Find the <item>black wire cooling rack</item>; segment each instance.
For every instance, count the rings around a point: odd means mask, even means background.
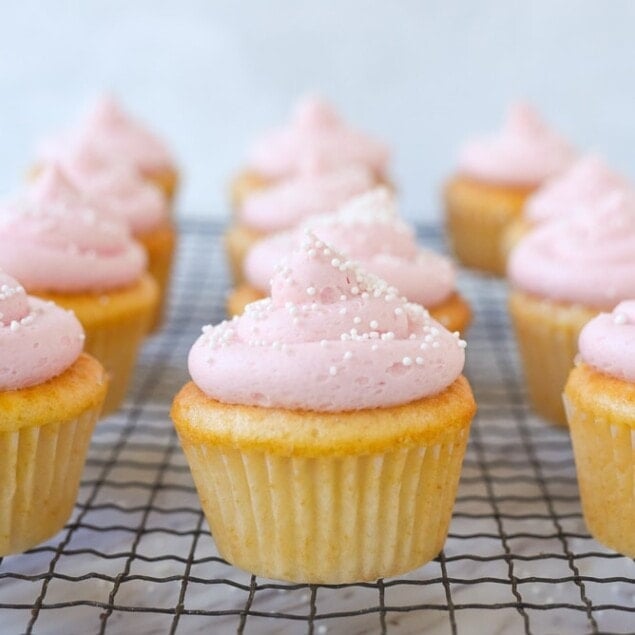
[[[204,520],[190,475],[168,416],[171,398],[186,380],[186,352],[204,324],[222,319],[227,282],[220,243],[221,225],[190,220],[183,225],[169,317],[163,331],[148,341],[140,358],[133,389],[122,411],[97,425],[73,518],[60,535],[25,554],[0,559],[0,632],[50,634],[263,633],[381,633],[581,635],[635,632],[635,562],[604,549],[589,537],[582,519],[568,434],[538,421],[529,411],[505,309],[505,284],[464,272],[460,286],[475,308],[475,321],[468,335],[468,373],[480,407],[473,425],[448,541],[438,559],[407,575],[370,584],[315,586],[281,583],[257,578],[230,566],[218,556]],[[421,228],[423,242],[439,248],[442,238],[434,227]]]

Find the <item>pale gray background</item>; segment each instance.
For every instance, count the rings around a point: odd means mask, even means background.
[[[635,173],[635,2],[627,0],[594,1],[570,0],[460,2],[397,0],[374,2],[359,0],[244,0],[240,2],[129,0],[0,2],[0,194],[16,188],[37,137],[73,118],[90,97],[105,89],[115,90],[128,106],[154,125],[170,141],[186,176],[180,209],[187,214],[226,214],[224,182],[241,161],[246,144],[263,128],[284,120],[296,95],[315,89],[330,97],[348,119],[386,139],[394,148],[396,177],[402,191],[404,212],[412,218],[438,215],[437,194],[439,182],[451,168],[457,145],[471,132],[496,127],[508,100],[525,95],[582,148],[596,149],[632,177]]]

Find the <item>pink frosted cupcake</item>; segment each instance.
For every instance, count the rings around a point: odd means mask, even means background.
[[[525,104],[515,104],[509,110],[502,130],[494,135],[468,141],[460,151],[457,172],[445,186],[446,221],[450,241],[457,256],[463,264],[500,275],[506,270],[502,253],[502,239],[507,226],[520,215],[528,196],[549,179],[565,170],[574,159],[575,153],[569,144],[546,125],[535,111]]]
[[[97,100],[75,127],[44,140],[36,151],[36,163],[37,169],[52,161],[69,162],[76,153],[87,151],[100,157],[108,164],[127,164],[161,190],[169,201],[173,201],[178,185],[178,171],[173,158],[164,143],[141,123],[124,112],[112,97],[103,97]]]
[[[144,246],[148,256],[148,271],[159,284],[160,298],[152,326],[153,331],[160,325],[167,296],[176,241],[176,231],[170,216],[169,205],[163,194],[154,184],[143,179],[131,168],[123,164],[108,164],[89,148],[85,147],[66,159],[64,164],[51,164],[54,168],[62,171],[63,175],[72,181],[73,185],[85,195],[88,203],[111,217],[115,217],[128,225],[134,238]]]
[[[86,335],[86,350],[102,362],[110,377],[110,386],[103,413],[113,412],[120,405],[125,395],[140,346],[155,312],[158,299],[158,285],[146,271],[146,256],[142,247],[132,239],[124,223],[106,217],[88,204],[83,196],[54,168],[49,168],[20,199],[7,204],[0,209],[0,267],[21,280],[29,292],[73,311],[83,325]]]
[[[334,172],[353,165],[365,167],[376,182],[385,183],[388,178],[389,151],[384,144],[353,128],[343,121],[332,106],[318,97],[307,96],[297,102],[289,124],[265,133],[249,149],[245,167],[233,181],[231,189],[233,207],[237,210],[241,209],[246,199],[254,192],[298,175]]]
[[[274,235],[259,242],[248,253],[244,267],[245,283],[234,290],[228,298],[228,312],[232,315],[242,313],[246,304],[265,297],[278,262],[301,243],[306,229],[311,228],[319,238],[361,265],[367,271],[385,280],[411,301],[426,307],[434,318],[450,330],[463,332],[468,325],[471,313],[468,303],[456,292],[454,268],[448,258],[417,246],[413,230],[397,216],[394,196],[384,188],[378,188],[352,200],[341,208],[340,212],[319,217],[295,230]]]
[[[604,313],[591,320],[582,330],[579,342],[580,360],[569,376],[565,392],[565,403],[574,451],[584,517],[591,533],[598,541],[631,558],[635,558],[635,498],[633,492],[635,473],[635,300],[621,302],[610,314]]]
[[[70,516],[77,494],[80,478],[93,429],[105,396],[107,384],[103,368],[96,360],[82,352],[84,334],[81,325],[73,314],[49,302],[27,296],[23,287],[0,269],[0,557],[26,550],[49,538],[59,531]]]
[[[635,195],[616,193],[596,210],[542,225],[523,238],[510,254],[508,276],[512,287],[509,305],[518,340],[531,402],[538,413],[554,423],[567,425],[561,395],[578,348],[578,337],[583,326],[600,312],[610,310],[619,302],[635,296]]]
[[[251,304],[242,316],[214,327],[206,327],[188,355],[192,379],[174,399],[172,415],[219,552],[234,565],[263,576],[300,582],[333,583],[371,580],[408,571],[430,560],[440,551],[446,537],[468,433],[475,406],[468,382],[461,376],[465,344],[432,319],[421,306],[405,302],[383,281],[362,271],[309,232],[299,250],[293,253],[273,278],[270,298]]]
[[[633,190],[633,185],[622,175],[614,171],[600,158],[594,155],[586,155],[581,158],[562,174],[550,180],[527,199],[522,216],[511,223],[504,234],[503,249],[505,258],[522,237],[532,229],[544,223],[575,214],[589,212],[601,207],[606,200],[617,192]]]

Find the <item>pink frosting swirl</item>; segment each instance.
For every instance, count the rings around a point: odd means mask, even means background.
[[[289,125],[269,132],[255,142],[248,154],[248,166],[260,173],[275,178],[282,178],[302,172],[320,172],[329,171],[353,164],[365,166],[376,174],[386,174],[389,152],[385,145],[356,130],[350,128],[339,117],[331,105],[316,97],[306,97],[298,102]]]
[[[574,158],[574,151],[568,142],[551,130],[531,107],[525,104],[514,104],[510,108],[501,131],[497,134],[468,141],[460,151],[458,163],[459,171],[480,180],[505,185],[536,186],[565,169]]]
[[[377,188],[352,200],[337,213],[323,216],[307,222],[304,227],[291,232],[284,232],[259,241],[249,252],[245,260],[244,269],[246,278],[251,285],[266,293],[278,262],[300,244],[306,228],[311,228],[318,238],[357,262],[367,271],[385,280],[411,301],[427,307],[437,306],[449,297],[455,289],[455,271],[450,260],[429,250],[418,247],[414,233],[410,227],[397,216],[394,197],[384,188]]]
[[[138,121],[124,112],[112,97],[104,96],[95,102],[76,127],[44,140],[37,149],[37,158],[39,162],[46,163],[52,160],[65,160],[86,145],[94,152],[109,162],[127,163],[143,173],[149,173],[157,170],[173,168],[174,162],[168,150],[162,141]]]
[[[603,313],[590,321],[582,330],[579,341],[579,348],[581,357],[584,362],[598,371],[624,381],[635,382],[635,300],[629,300],[620,303],[611,313]]]
[[[243,315],[215,327],[207,326],[189,353],[189,370],[194,381],[207,395],[227,403],[334,412],[389,406],[406,403],[441,392],[460,376],[464,363],[464,343],[431,318],[420,305],[409,303],[384,281],[364,272],[308,231],[301,248],[290,255],[273,278],[270,298],[248,305]]]
[[[145,270],[146,256],[142,247],[133,241],[125,224],[112,218],[106,218],[86,202],[84,197],[65,177],[58,167],[50,165],[23,198],[0,208],[0,266],[22,281],[28,289],[72,293],[104,291],[124,287],[137,281]]]
[[[149,232],[161,226],[169,216],[168,203],[160,189],[142,177],[128,165],[114,162],[96,153],[91,146],[82,146],[73,154],[68,156],[60,166],[76,188],[83,193],[90,204],[110,217],[114,217],[126,223],[135,236]]]
[[[624,193],[615,193],[593,212],[581,214],[565,219],[552,221],[540,226],[524,238],[511,252],[508,267],[508,275],[513,285],[529,293],[558,301],[582,304],[589,307],[612,308],[618,302],[635,296],[635,196]]]
[[[579,159],[566,171],[548,182],[529,198],[526,203],[524,213],[527,219],[535,223],[540,223],[565,216],[594,210],[616,191],[632,189],[631,185],[626,178],[610,169],[608,165],[599,157],[592,155],[587,155]]]
[[[0,270],[0,391],[16,390],[43,383],[65,371],[78,359],[83,347],[84,335],[82,327],[73,313],[66,311],[51,303],[27,296],[23,287],[15,280]]]
[[[307,218],[320,213],[334,210],[354,196],[366,191],[373,186],[374,180],[369,171],[357,166],[350,166],[340,170],[323,174],[306,174],[297,176],[255,193],[247,198],[240,212],[241,219],[244,224],[259,231],[270,232],[291,228]]]

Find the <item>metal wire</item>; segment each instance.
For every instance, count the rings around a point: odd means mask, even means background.
[[[479,414],[474,422],[448,541],[435,562],[400,578],[353,585],[308,586],[267,581],[234,569],[218,556],[200,508],[190,475],[168,415],[171,398],[186,380],[186,352],[204,324],[222,320],[227,282],[220,243],[221,225],[190,220],[183,224],[169,316],[163,331],[148,341],[139,362],[133,388],[123,410],[97,425],[73,518],[57,537],[25,554],[0,559],[0,632],[5,633],[272,633],[556,633],[635,633],[635,562],[605,549],[589,537],[581,516],[572,452],[567,433],[544,424],[530,413],[505,310],[505,283],[463,272],[460,286],[474,306],[476,320],[469,333],[468,374],[479,403]],[[421,239],[431,247],[442,247],[438,228],[420,227]]]

